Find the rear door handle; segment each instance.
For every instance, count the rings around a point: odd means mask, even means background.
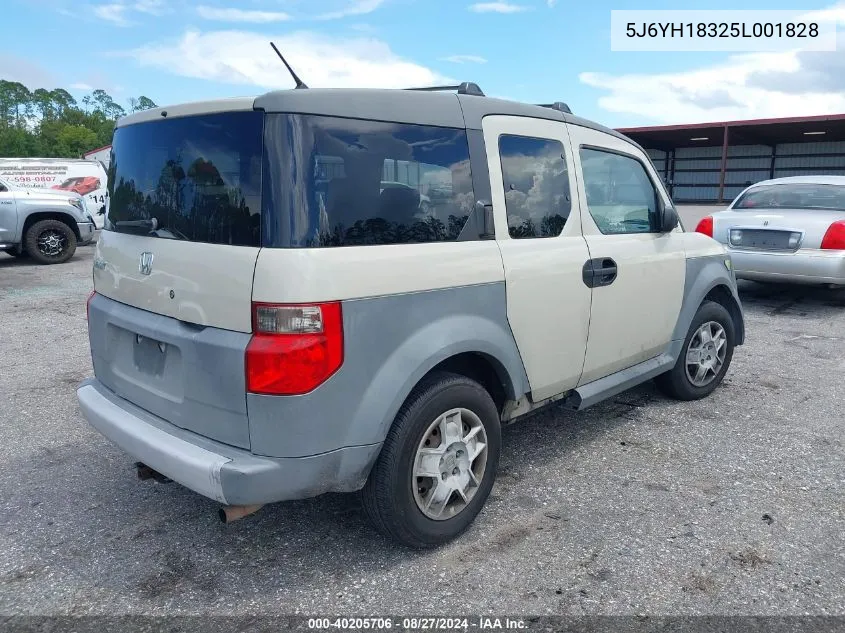
[[[611,258],[596,258],[587,261],[582,270],[582,277],[584,282],[588,287],[593,288],[607,286],[613,283],[617,277],[618,269],[616,262]]]

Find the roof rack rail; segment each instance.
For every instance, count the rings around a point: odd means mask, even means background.
[[[458,85],[437,86],[425,87],[409,88],[406,90],[419,91],[457,91],[458,94],[477,96],[485,96],[485,94],[477,84],[472,82],[463,82]]]
[[[571,110],[567,104],[563,102],[555,102],[551,104],[538,104],[539,106],[553,109],[562,112],[569,114],[573,114]]]

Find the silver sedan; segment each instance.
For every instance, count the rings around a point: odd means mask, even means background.
[[[798,176],[762,181],[745,189],[725,210],[703,218],[696,229],[728,247],[737,278],[754,280],[827,285],[833,287],[845,287],[845,176]]]

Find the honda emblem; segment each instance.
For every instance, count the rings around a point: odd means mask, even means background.
[[[144,275],[149,275],[151,274],[154,257],[153,252],[144,252],[140,254],[139,268],[139,272]]]

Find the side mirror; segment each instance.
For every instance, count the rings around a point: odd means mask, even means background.
[[[679,222],[679,217],[676,210],[672,205],[667,207],[664,207],[661,213],[661,220],[660,233],[668,233],[674,230],[677,226]]]

